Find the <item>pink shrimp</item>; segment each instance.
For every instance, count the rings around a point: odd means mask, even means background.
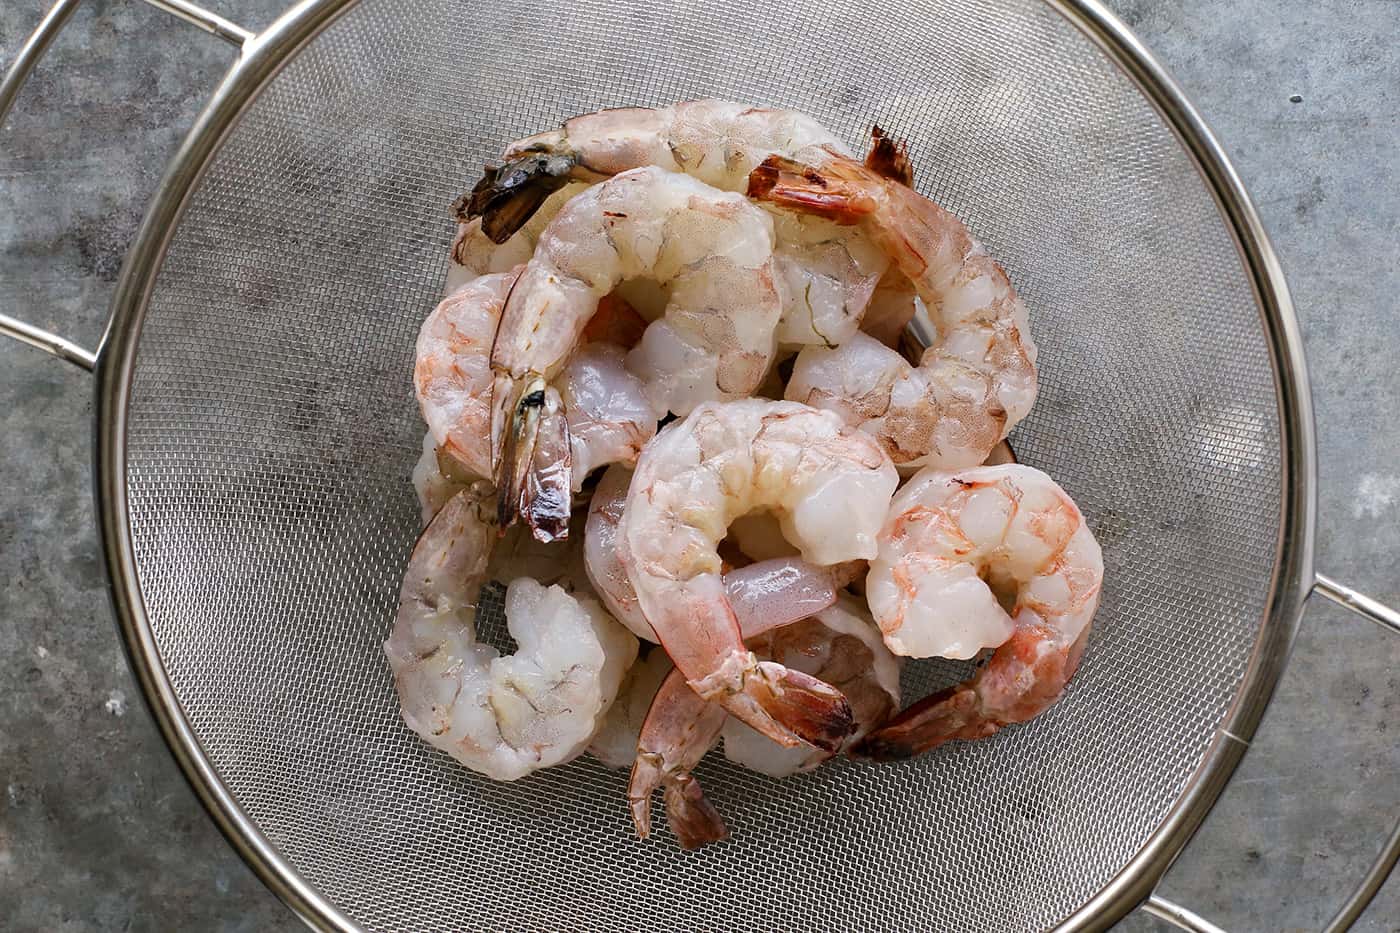
[[[918,702],[866,738],[853,753],[882,760],[920,754],[953,739],[978,739],[1040,714],[1058,699],[1078,665],[1098,602],[1103,576],[1102,552],[1073,501],[1045,473],[1023,465],[1007,464],[946,473],[928,470],[916,474],[894,499],[867,582],[867,597],[888,646],[899,655],[969,658],[990,647],[997,650],[974,678]]]

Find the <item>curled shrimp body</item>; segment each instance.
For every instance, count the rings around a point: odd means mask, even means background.
[[[643,382],[625,368],[623,349],[604,343],[586,343],[574,353],[552,383],[538,388],[539,406],[532,414],[536,441],[529,455],[538,458],[539,468],[521,471],[531,485],[524,493],[534,516],[533,527],[549,529],[545,539],[563,535],[568,519],[570,492],[577,492],[591,469],[613,462],[634,463],[642,445],[654,434],[658,416],[647,397]],[[494,454],[491,430],[493,377],[489,361],[509,292],[522,272],[520,266],[510,272],[486,274],[472,279],[438,305],[420,329],[414,374],[415,390],[437,454],[439,475],[491,477]],[[609,299],[596,332],[608,337],[629,335],[636,315],[623,301]],[[427,518],[430,498],[437,499],[443,487],[424,456],[415,475]]]
[[[830,606],[837,598],[837,591],[849,581],[857,569],[848,564],[820,567],[799,559],[790,546],[780,554],[724,573],[724,589],[744,638],[802,619]],[[626,569],[618,529],[624,510],[632,471],[616,465],[604,473],[591,501],[586,524],[584,551],[586,572],[594,590],[609,611],[641,639],[654,643],[658,638],[642,613]]]
[[[838,410],[852,423],[875,436],[900,467],[932,465],[952,470],[975,465],[1028,413],[1036,395],[1035,347],[1030,338],[1025,309],[1004,272],[957,218],[900,182],[870,166],[878,161],[874,152],[865,164],[834,153],[811,165],[770,157],[751,175],[749,195],[781,206],[861,227],[882,248],[928,308],[939,337],[914,368],[890,351],[878,382],[863,373],[872,351],[852,340],[835,349],[805,349],[797,369],[811,368],[788,395]],[[876,135],[876,151],[893,146],[881,133]]]
[[[687,413],[702,401],[749,393],[764,377],[771,361],[780,308],[772,256],[772,224],[767,214],[738,194],[719,191],[689,177],[646,167],[621,174],[571,199],[549,224],[506,301],[490,362],[494,373],[492,435],[499,441],[502,520],[507,525],[524,484],[535,443],[534,409],[541,402],[540,389],[562,370],[602,298],[627,278],[647,277],[669,286],[669,300],[663,316],[650,324],[628,358],[628,367],[642,379],[649,402],[657,412]]]
[[[1039,714],[1057,699],[1076,668],[1098,603],[1103,574],[1102,552],[1073,501],[1046,474],[1024,465],[1006,464],[947,473],[928,469],[916,474],[895,497],[866,583],[868,602],[890,648],[899,655],[969,658],[987,648],[997,649],[974,679],[921,701],[866,738],[856,752],[881,759],[919,754],[953,738],[980,738]]]
[[[430,744],[446,752],[471,769],[498,780],[514,780],[533,771],[566,761],[582,752],[601,723],[637,650],[636,640],[589,598],[571,596],[558,586],[545,587],[525,577],[512,581],[506,592],[507,625],[519,648],[509,657],[477,641],[473,617],[497,530],[486,507],[493,496],[487,484],[477,483],[454,496],[429,524],[415,547],[407,567],[394,628],[384,647],[394,677],[406,724]]]
[[[787,746],[803,741],[822,748],[836,748],[853,729],[850,708],[837,691],[816,679],[771,662],[759,662],[745,645],[724,585],[718,547],[731,520],[764,507],[776,512],[785,534],[809,563],[825,566],[874,556],[877,531],[898,478],[891,462],[869,437],[844,427],[835,415],[792,403],[752,399],[705,405],[658,433],[639,458],[618,530],[624,563],[643,615],[692,688],[703,698],[714,700],[765,735]]]
[[[850,153],[843,144],[813,119],[795,111],[758,107],[721,100],[696,100],[658,109],[630,108],[601,111],[572,118],[561,129],[526,138],[507,146],[504,166],[490,170],[465,202],[465,216],[480,216],[480,238],[518,237],[512,226],[531,217],[521,231],[527,233],[535,221],[530,212],[545,192],[579,179],[595,181],[643,166],[689,175],[720,190],[744,192],[749,172],[772,153],[803,160]],[[862,232],[807,215],[773,210],[775,253],[783,304],[778,340],[785,345],[838,345],[853,333],[889,260]],[[555,202],[556,194],[543,201],[539,211],[547,211]]]

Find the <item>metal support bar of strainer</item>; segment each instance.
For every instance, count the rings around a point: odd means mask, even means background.
[[[137,677],[174,754],[217,823],[262,879],[308,921],[320,927],[353,929],[355,925],[297,873],[246,814],[204,754],[161,663],[138,586],[122,474],[132,368],[143,316],[172,235],[203,173],[244,110],[293,56],[354,4],[356,0],[308,0],[297,5],[263,33],[255,34],[186,0],[144,0],[238,47],[240,56],[172,162],[128,256],[102,344],[95,352],[12,316],[0,313],[0,332],[97,373],[98,505],[115,606]],[[1248,198],[1209,130],[1157,62],[1118,20],[1095,0],[1048,0],[1049,4],[1098,46],[1135,84],[1184,145],[1233,230],[1272,338],[1292,490],[1284,502],[1283,541],[1273,603],[1285,637],[1260,637],[1244,684],[1196,775],[1173,811],[1119,876],[1064,923],[1066,929],[1103,927],[1136,905],[1179,928],[1207,933],[1219,929],[1190,911],[1155,894],[1152,889],[1215,800],[1246,748],[1278,676],[1303,596],[1315,592],[1400,634],[1400,614],[1311,569],[1314,458],[1311,414],[1296,324],[1279,267]],[[17,55],[0,85],[0,127],[29,73],[81,1],[59,0]],[[1361,882],[1326,929],[1330,933],[1348,929],[1380,887],[1400,856],[1399,826]]]

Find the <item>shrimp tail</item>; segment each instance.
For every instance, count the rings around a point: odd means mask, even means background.
[[[876,125],[872,127],[871,147],[865,159],[865,166],[875,173],[907,187],[913,187],[913,166],[909,156],[907,144],[902,140],[897,140],[885,133],[880,126]]]
[[[881,762],[900,760],[920,755],[954,739],[975,739],[989,736],[1000,730],[1002,724],[984,718],[975,690],[960,684],[929,696],[899,714],[879,729],[873,731],[850,751],[851,757],[866,758]]]
[[[700,696],[714,701],[761,733],[782,745],[790,747],[803,743],[834,753],[857,727],[851,707],[843,694],[828,684],[812,676],[771,661],[758,662],[751,652],[733,655],[718,671],[698,681],[690,681],[689,686]]]
[[[1068,645],[1046,626],[1034,624],[1018,628],[973,680],[946,689],[921,700],[870,734],[852,750],[851,755],[880,761],[899,760],[928,752],[953,739],[974,740],[994,735],[1005,726],[1030,720],[1056,703],[1079,664],[1089,628]]]
[[[844,741],[857,727],[852,710],[846,698],[839,690],[812,676],[766,660],[758,665],[761,677],[750,679],[759,688],[748,690],[749,695],[755,697],[764,711],[798,738],[824,751],[833,753],[839,750]]]
[[[561,540],[567,537],[572,505],[571,485],[572,479],[572,459],[570,434],[564,411],[557,392],[551,388],[546,391],[545,411],[540,418],[520,501],[520,513],[536,539],[544,543]]]
[[[819,169],[779,156],[774,155],[767,158],[750,173],[747,192],[748,197],[769,202],[803,213],[819,216],[844,225],[856,224],[876,210],[876,203],[858,178],[845,179],[838,163]]]
[[[458,221],[465,222],[477,217],[482,217],[481,231],[496,244],[504,243],[527,222],[549,196],[571,180],[576,160],[569,153],[549,152],[528,152],[511,159],[499,166],[488,165],[484,169],[482,177],[468,194],[462,195],[452,207]]]
[[[662,788],[669,825],[683,849],[692,849],[728,838],[728,832],[719,813],[705,797],[690,771],[716,742],[727,716],[722,708],[699,697],[687,686],[684,676],[674,669],[663,682],[652,702],[638,740],[637,754],[628,784],[628,797],[633,822],[639,839],[649,838],[651,828],[651,798],[658,788]]]
[[[498,406],[493,423],[500,421],[499,462],[497,467],[498,521],[502,534],[518,518],[523,518],[537,539],[545,543],[566,538],[570,513],[572,466],[569,431],[558,392],[538,377],[527,380],[517,394],[514,380],[498,376],[495,389],[506,401]]]
[[[666,785],[663,794],[669,825],[682,849],[693,850],[714,842],[724,841],[729,838],[728,829],[719,813],[704,795],[698,782],[687,772],[677,776]]]

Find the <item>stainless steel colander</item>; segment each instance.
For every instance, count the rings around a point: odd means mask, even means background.
[[[435,0],[306,0],[256,36],[183,0],[147,0],[238,45],[240,56],[173,161],[126,262],[106,336],[95,354],[6,316],[0,329],[97,371],[98,512],[116,609],[137,675],[174,753],[219,825],[264,880],[311,924],[348,928],[873,928],[991,930],[1103,928],[1137,904],[1192,930],[1208,923],[1150,893],[1239,763],[1277,680],[1305,597],[1314,589],[1400,631],[1399,615],[1313,572],[1314,446],[1306,378],[1294,317],[1277,262],[1241,185],[1199,117],[1135,38],[1094,0],[779,0],[766,4],[694,0],[665,5],[587,0],[562,9]],[[586,758],[513,784],[490,783],[429,749],[402,725],[381,649],[419,517],[407,479],[422,435],[409,381],[414,334],[441,289],[452,226],[446,208],[504,142],[600,106],[665,103],[705,95],[803,109],[857,145],[874,121],[911,143],[919,188],[962,216],[1003,262],[1029,305],[1042,363],[1040,402],[1012,439],[1022,459],[1054,474],[1087,513],[1108,562],[1103,603],[1083,666],[1062,703],[1028,725],[899,765],[836,764],[782,783],[711,761],[700,775],[737,839],[695,854],[632,839],[621,777]],[[76,2],[60,0],[0,85],[0,116]],[[1400,847],[1396,834],[1332,927],[1344,930],[1383,881]],[[914,698],[960,675],[955,665],[913,665],[905,686]]]

